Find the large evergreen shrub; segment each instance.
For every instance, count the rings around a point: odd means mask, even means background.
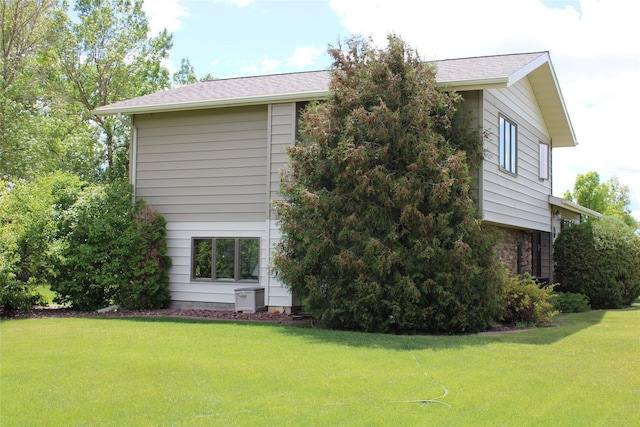
[[[442,332],[467,332],[485,329],[499,317],[502,303],[501,270],[493,251],[494,237],[481,228],[481,219],[471,197],[471,173],[482,158],[482,142],[477,130],[471,128],[461,111],[462,97],[436,85],[434,67],[420,59],[417,53],[396,36],[389,36],[386,50],[374,49],[367,40],[350,39],[344,51],[341,47],[329,49],[334,61],[329,100],[314,104],[304,111],[299,141],[289,149],[290,165],[281,182],[283,201],[275,203],[283,235],[274,258],[275,272],[315,317],[330,327],[385,332],[437,331]]]
[[[586,222],[564,229],[554,243],[555,278],[560,284],[557,291],[580,293],[587,296],[592,308],[599,309],[624,307],[629,305],[640,296],[640,239],[630,228],[617,218],[606,216],[599,220]]]

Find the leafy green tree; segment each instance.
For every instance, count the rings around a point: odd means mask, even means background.
[[[64,2],[57,0],[4,0],[0,6],[0,178],[14,182],[23,179],[30,179],[39,174],[56,170],[57,137],[62,132],[60,111],[51,108],[48,79],[55,69],[52,65],[55,61],[54,47],[61,43],[61,30],[66,20]]]
[[[282,201],[275,204],[283,236],[274,258],[275,271],[295,296],[301,297],[310,312],[329,327],[386,332],[436,331],[441,332],[467,332],[485,329],[499,317],[504,301],[502,289],[503,273],[494,253],[494,237],[482,229],[480,216],[471,196],[471,172],[482,157],[482,141],[477,130],[469,127],[468,116],[461,111],[462,97],[436,85],[434,67],[420,59],[418,53],[392,34],[385,50],[374,49],[368,40],[354,38],[330,50],[333,60],[331,94],[326,102],[313,104],[302,114],[300,138],[289,150],[290,165],[281,182]]]
[[[67,209],[73,204],[83,185],[82,181],[74,175],[58,172],[46,176],[42,176],[32,181],[22,181],[12,185],[2,184],[0,191],[0,306],[5,310],[21,310],[30,309],[38,300],[38,296],[34,286],[50,283],[54,280],[56,267],[60,261],[61,246],[57,243],[60,236],[57,222]]]
[[[97,138],[103,143],[101,162],[106,171],[106,179],[111,180],[126,177],[128,161],[129,127],[127,120],[115,117],[99,117],[92,114],[93,110],[100,106],[155,92],[170,86],[169,70],[162,66],[162,60],[167,59],[172,43],[172,36],[165,30],[156,36],[150,38],[148,21],[142,8],[142,0],[76,0],[74,9],[78,17],[78,22],[69,22],[66,43],[62,44],[59,53],[61,69],[65,79],[61,91],[67,94],[68,100],[76,103],[82,114],[83,121],[92,124]]]
[[[3,265],[10,265],[17,280],[24,284],[48,284],[52,278],[59,255],[59,247],[55,242],[60,236],[58,221],[75,202],[85,184],[75,175],[61,172],[56,172],[49,175],[39,177],[32,181],[19,182],[5,192],[0,199],[0,246]]]
[[[214,74],[208,73],[207,74],[200,78],[201,83],[202,82],[215,80],[218,78],[213,75]]]
[[[190,62],[187,58],[182,58],[181,63],[180,69],[174,73],[173,78],[174,85],[181,86],[191,84],[198,82],[198,80],[193,67]]]
[[[638,221],[631,215],[630,204],[630,191],[628,186],[621,184],[618,178],[614,176],[605,182],[601,183],[599,173],[592,171],[583,174],[578,174],[575,181],[573,192],[567,190],[564,195],[565,200],[574,201],[579,204],[602,214],[617,217],[634,230],[638,229]]]

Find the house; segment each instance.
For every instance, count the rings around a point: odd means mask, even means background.
[[[295,299],[270,271],[271,252],[281,235],[270,202],[279,197],[279,169],[289,161],[284,148],[294,142],[298,111],[306,101],[323,99],[328,96],[329,70],[217,80],[197,83],[101,107],[94,112],[99,115],[131,115],[133,124],[130,163],[130,178],[135,187],[135,197],[144,199],[159,210],[167,220],[169,254],[174,262],[169,274],[174,307],[234,308],[236,289],[249,286],[263,287],[266,306],[273,310],[287,310],[296,305]],[[552,162],[554,149],[577,146],[576,139],[548,52],[437,60],[437,82],[462,93],[469,109],[485,135],[485,160],[477,172],[475,197],[486,222],[505,230],[500,252],[501,259],[513,274],[527,272],[552,281],[552,243],[565,222],[579,222],[583,216],[600,216],[596,212],[552,196]]]

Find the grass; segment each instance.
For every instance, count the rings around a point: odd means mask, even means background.
[[[309,426],[465,425],[518,426],[630,425],[640,420],[640,305],[632,309],[591,312],[559,316],[555,327],[505,333],[458,336],[395,336],[311,329],[273,325],[163,319],[44,319],[4,321],[0,323],[0,425],[5,426],[73,425],[184,426],[214,425]]]
[[[51,305],[53,304],[53,300],[56,295],[56,293],[51,290],[50,285],[39,285],[35,287],[35,291],[41,295],[43,299],[44,304],[42,305]]]

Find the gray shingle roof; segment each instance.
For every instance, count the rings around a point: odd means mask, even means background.
[[[511,77],[517,74],[528,66],[534,65],[542,59],[548,60],[548,52],[538,52],[536,53],[531,53],[491,56],[464,58],[436,61],[437,71],[436,80],[441,83],[450,83],[471,84],[492,81],[498,82]]]
[[[283,101],[304,100],[321,98],[327,96],[330,77],[330,71],[318,71],[223,79],[196,83],[159,92],[97,108],[94,113],[102,115],[120,114],[130,114],[188,109],[207,108],[218,106],[242,105]],[[518,79],[518,73],[537,67],[536,63],[548,61],[548,54],[544,52],[491,56],[443,60],[434,62],[437,67],[436,81],[450,85],[454,88],[495,84],[507,86],[514,80]]]

